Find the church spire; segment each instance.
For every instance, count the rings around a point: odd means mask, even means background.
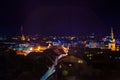
[[[113,28],[111,26],[111,39],[112,39],[110,43],[109,44],[108,48],[112,50],[113,51],[117,50],[116,49],[116,44],[114,36]]]
[[[114,36],[113,27],[111,27],[111,35],[112,41],[114,38]]]
[[[21,26],[21,40],[24,41],[25,41],[25,37],[23,33],[23,26]]]
[[[23,26],[20,27],[21,33],[22,35],[23,33]]]

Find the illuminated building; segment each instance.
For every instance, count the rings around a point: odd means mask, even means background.
[[[15,48],[12,49],[15,50],[17,55],[22,55],[26,56],[31,52],[33,51],[32,45],[25,43],[27,44],[17,44]]]
[[[30,37],[28,35],[27,41],[30,42]]]
[[[23,32],[23,27],[21,25],[21,40],[24,41],[26,40],[24,35]]]
[[[113,28],[111,28],[111,41],[108,45],[108,48],[112,50],[113,51],[117,50],[116,49],[116,42],[114,36]]]
[[[49,48],[50,48],[51,45],[50,44],[47,46],[42,46],[38,45],[33,47],[33,52],[42,52]]]
[[[21,39],[23,41],[25,41],[26,40],[24,34],[22,34]]]

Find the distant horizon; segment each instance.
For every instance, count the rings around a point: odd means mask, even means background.
[[[47,32],[43,33],[44,32],[40,33],[42,32],[37,33],[33,33],[25,32],[24,27],[23,30],[23,34],[28,35],[42,35],[53,36],[51,35],[55,36],[53,35],[62,36],[88,36],[92,34],[93,33],[98,36],[110,36],[111,35],[110,31],[111,33],[111,28],[110,26],[109,30],[108,30],[105,32],[98,32],[92,31],[94,32],[89,31],[85,33],[86,32],[72,33],[73,32],[69,33],[71,32],[66,33],[68,32],[64,33],[65,32],[60,33],[56,32],[58,33],[52,32],[54,33],[48,33],[50,32],[46,33]],[[3,36],[17,35],[21,35],[21,30],[19,29],[21,28],[17,29],[18,30],[13,32],[13,29],[12,32],[7,32],[9,33],[5,32],[7,33],[0,33],[0,36],[4,35]],[[114,27],[113,26],[114,35],[118,37],[119,36],[120,36],[118,32],[117,34],[118,29]],[[103,28],[103,30],[104,30],[104,29]],[[3,30],[3,32],[4,32],[4,31]]]
[[[40,33],[32,34],[30,34],[22,33],[26,36],[74,36],[78,37],[76,36],[82,37],[83,36],[88,37],[86,36],[91,36],[93,33],[81,34],[40,34],[42,33],[38,34]],[[100,38],[102,38],[107,36],[111,36],[111,33],[107,34],[108,33],[104,34],[100,35],[102,34],[97,34],[95,33],[94,32],[95,37]],[[19,33],[17,34],[3,34],[5,35],[1,34],[0,35],[1,36],[7,36],[5,37],[10,36],[21,36],[23,34]],[[115,38],[120,38],[120,35],[116,35],[116,33],[114,33]]]

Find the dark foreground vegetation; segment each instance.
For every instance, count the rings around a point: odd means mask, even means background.
[[[15,51],[7,49],[8,48],[1,48],[0,51],[0,80],[40,80],[40,79],[49,67],[52,65],[56,55],[53,54],[55,53],[51,50],[45,51],[46,54],[40,53],[31,53],[27,56],[24,56],[16,55]],[[73,56],[69,55],[59,60],[58,64],[56,67],[56,72],[47,80],[120,80],[120,63],[118,62],[114,63],[114,62],[109,63],[105,62],[97,62],[99,63],[94,62],[90,62],[86,60],[82,59],[85,57],[81,57],[81,58],[76,55]],[[84,60],[83,61],[82,65],[77,63],[78,59]],[[71,59],[73,60],[70,60]]]

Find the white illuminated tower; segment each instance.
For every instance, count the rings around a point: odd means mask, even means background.
[[[111,26],[111,41],[108,45],[108,48],[112,50],[113,51],[117,50],[116,49],[116,42],[114,36],[113,28]]]

